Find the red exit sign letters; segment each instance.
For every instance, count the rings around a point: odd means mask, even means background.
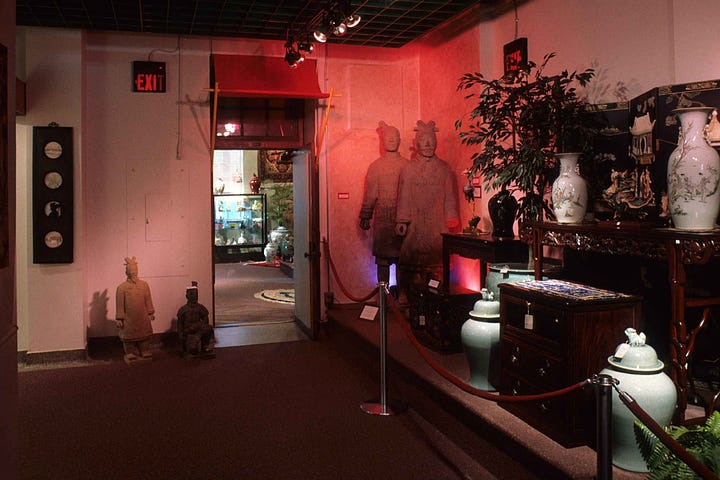
[[[133,79],[132,92],[141,92],[162,93],[166,92],[166,73],[165,62],[133,61]]]

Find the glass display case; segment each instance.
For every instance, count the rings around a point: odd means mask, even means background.
[[[215,229],[214,246],[215,260],[220,263],[252,260],[257,261],[264,260],[264,248],[267,241],[266,220],[266,203],[264,194],[219,194],[214,196],[214,219]]]

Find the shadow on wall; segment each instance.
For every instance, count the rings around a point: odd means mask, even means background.
[[[97,291],[93,293],[93,297],[90,303],[89,308],[90,325],[89,332],[91,336],[110,336],[117,335],[117,330],[114,319],[108,318],[108,289],[101,292]]]

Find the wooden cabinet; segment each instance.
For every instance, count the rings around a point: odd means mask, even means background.
[[[641,309],[639,297],[594,288],[558,280],[547,280],[500,284],[501,317],[500,372],[500,393],[508,395],[528,395],[552,391],[572,385],[600,372],[607,365],[607,359],[619,344],[625,341],[624,329],[631,327],[640,330]],[[500,404],[505,408],[551,438],[567,447],[594,443],[595,406],[592,389],[589,387],[573,393],[541,401]]]

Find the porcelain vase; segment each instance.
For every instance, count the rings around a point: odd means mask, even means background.
[[[706,138],[705,131],[708,119],[713,109],[708,107],[678,108],[673,111],[680,119],[681,129],[677,147],[670,155],[668,162],[667,182],[668,188],[668,206],[674,227],[683,230],[709,230],[714,228],[720,207],[720,158],[715,149],[711,147]]]
[[[462,325],[460,334],[463,347],[470,371],[469,385],[481,390],[496,391],[491,382],[491,369],[499,354],[499,343],[500,333],[499,314],[500,306],[493,294],[482,288],[482,299],[475,302],[473,310],[469,312],[469,317]]]
[[[670,377],[663,372],[664,364],[657,357],[655,350],[644,342],[645,338],[643,334],[638,334],[642,341],[632,340],[617,347],[616,353],[608,358],[609,366],[599,373],[609,375],[619,381],[618,388],[632,396],[640,407],[646,412],[660,425],[664,427],[669,425],[674,411],[677,398],[676,388]],[[612,458],[613,464],[623,469],[636,472],[648,472],[647,465],[641,454],[635,437],[634,428],[635,417],[620,399],[617,392],[613,389],[612,406]],[[629,338],[639,338],[634,329],[626,329]],[[622,358],[618,357],[620,350],[624,350]]]
[[[488,204],[488,211],[493,227],[492,235],[498,237],[514,237],[514,228],[515,216],[518,209],[518,203],[513,194],[504,188],[489,199]]]
[[[584,219],[588,204],[588,199],[587,186],[585,180],[579,175],[578,168],[578,163],[579,153],[559,153],[555,155],[560,160],[560,174],[553,183],[552,188],[552,202],[553,208],[556,218],[559,223],[580,223]]]

